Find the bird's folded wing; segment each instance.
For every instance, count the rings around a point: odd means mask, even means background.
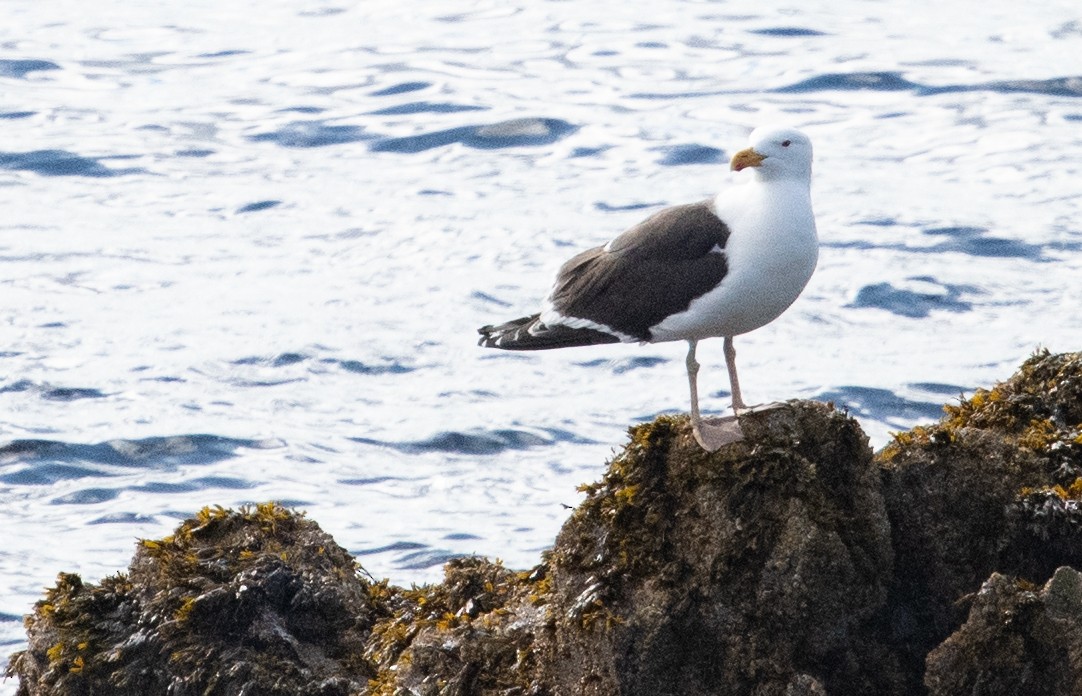
[[[562,265],[548,300],[549,306],[562,317],[590,321],[643,341],[650,341],[650,328],[669,316],[686,310],[692,300],[717,286],[725,276],[728,268],[724,251],[730,230],[713,211],[711,200],[666,208],[626,231],[607,245],[582,252]]]

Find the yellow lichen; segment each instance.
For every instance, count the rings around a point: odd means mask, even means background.
[[[639,485],[628,485],[618,489],[615,493],[615,497],[618,503],[624,505],[632,505],[639,488]]]
[[[1048,419],[1033,419],[1019,437],[1018,442],[1019,445],[1033,450],[1042,450],[1057,441],[1056,435],[1057,429],[1054,423]]]
[[[934,426],[916,426],[909,431],[895,432],[891,433],[892,440],[881,452],[879,456],[885,462],[891,461],[907,448],[924,446],[941,440],[945,436],[950,439],[950,434]]]
[[[195,603],[195,597],[188,597],[174,613],[174,619],[181,622],[186,621]]]
[[[436,625],[437,629],[443,631],[449,630],[458,626],[462,620],[468,621],[469,617],[464,614],[459,616],[446,611],[439,620],[437,620]]]
[[[62,659],[65,647],[63,642],[58,642],[52,646],[46,651],[46,655],[50,663],[55,663]]]
[[[1030,486],[1024,486],[1019,489],[1018,496],[1021,499],[1036,494],[1043,494],[1052,493],[1062,500],[1082,500],[1082,477],[1077,477],[1069,486],[1065,487],[1059,484],[1032,487]]]

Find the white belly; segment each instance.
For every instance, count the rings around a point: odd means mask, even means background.
[[[686,311],[671,316],[651,328],[652,341],[695,340],[721,336],[734,336],[755,330],[774,320],[796,300],[813,273],[817,261],[818,243],[808,192],[798,190],[782,199],[790,203],[780,209],[745,204],[735,210],[719,197],[718,214],[730,226],[730,237],[725,250],[729,271],[719,286],[694,300]],[[757,212],[741,215],[740,210]]]

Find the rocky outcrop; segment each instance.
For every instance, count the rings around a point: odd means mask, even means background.
[[[238,510],[206,509],[166,539],[141,542],[129,571],[91,585],[64,573],[28,619],[29,648],[13,656],[8,671],[20,677],[20,694],[298,694],[685,695],[1032,694],[1082,693],[1082,517],[1082,354],[1041,354],[1026,362],[1010,380],[951,407],[941,423],[904,433],[874,457],[857,422],[830,405],[796,401],[740,418],[745,440],[707,455],[693,441],[686,418],[663,417],[636,428],[600,482],[583,487],[586,495],[536,569],[517,572],[476,557],[451,561],[440,584],[405,590],[371,578],[311,520],[272,504]]]
[[[13,657],[8,670],[19,675],[21,694],[313,694],[333,696],[357,693],[367,682],[371,669],[361,656],[373,626],[387,611],[373,596],[372,583],[359,575],[352,557],[311,521],[271,503],[237,511],[208,508],[180,525],[174,535],[157,541],[145,540],[139,544],[128,573],[107,578],[97,585],[84,584],[77,575],[63,574],[27,620],[29,648]]]
[[[742,419],[745,441],[708,456],[691,441],[685,422],[665,419],[633,430],[631,442],[565,525],[550,556],[552,628],[540,643],[548,683],[555,693],[673,695],[716,694],[722,686],[730,694],[864,693],[883,692],[892,675],[874,641],[877,614],[886,601],[892,567],[889,528],[876,468],[865,438],[855,422],[827,405],[799,402]],[[862,667],[874,660],[875,671]]]
[[[1082,693],[1082,574],[1072,568],[1060,567],[1041,589],[1026,581],[995,573],[984,583],[973,599],[968,618],[963,626],[928,656],[925,680],[930,696],[953,696],[959,694],[995,694],[1005,696],[1057,696]]]
[[[995,571],[1039,586],[1060,566],[1082,567],[1082,354],[1051,355],[1044,353],[1032,357],[1008,380],[989,390],[979,389],[970,399],[945,407],[947,414],[938,424],[902,433],[878,455],[883,473],[883,491],[890,517],[895,566],[889,609],[892,637],[909,674],[920,675],[926,655],[965,621],[971,597]]]

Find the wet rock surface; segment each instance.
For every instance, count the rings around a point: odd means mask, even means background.
[[[165,539],[141,541],[129,570],[92,585],[65,573],[27,617],[29,648],[13,656],[7,670],[20,678],[19,694],[501,694],[745,694],[757,696],[1082,693],[1082,522],[1082,353],[1031,357],[1009,381],[950,406],[942,422],[901,434],[874,456],[857,422],[830,405],[796,401],[740,418],[746,439],[708,455],[694,443],[686,417],[664,417],[632,429],[629,443],[586,494],[537,568],[519,572],[476,557],[451,561],[440,584],[407,589],[374,580],[312,520],[271,503],[235,511],[206,508]]]

